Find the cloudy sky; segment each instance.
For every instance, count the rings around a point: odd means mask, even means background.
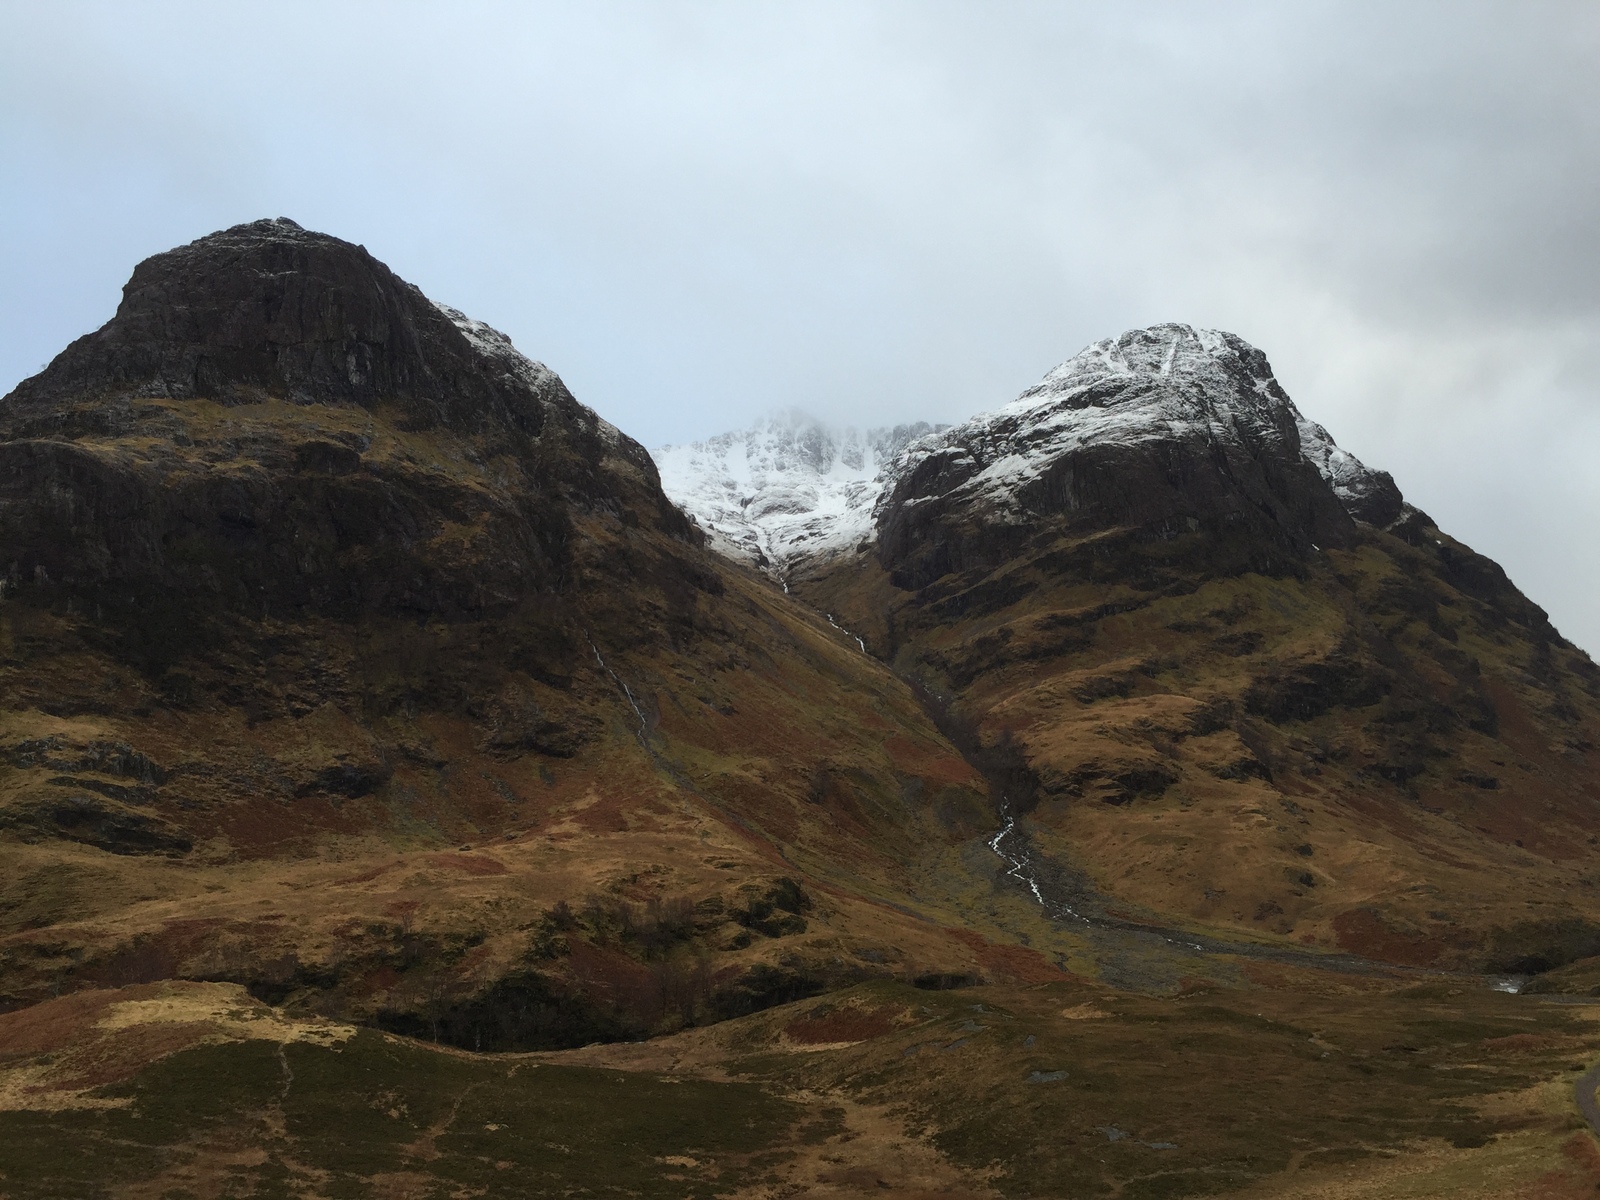
[[[853,424],[957,419],[1007,400],[1088,341],[1163,319],[1231,329],[1265,349],[1298,405],[1457,535],[1499,560],[1570,638],[1600,653],[1600,6],[1593,3],[965,3],[534,3],[86,4],[0,0],[0,392],[109,317],[136,260],[230,223],[278,214],[361,243],[429,293],[499,327],[561,374],[580,398],[650,446],[712,434],[787,405]]]

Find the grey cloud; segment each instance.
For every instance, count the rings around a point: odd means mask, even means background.
[[[0,43],[0,322],[0,389],[107,316],[135,259],[231,222],[279,213],[364,243],[429,292],[499,326],[562,373],[582,398],[650,444],[702,436],[791,404],[840,420],[956,419],[1009,398],[1089,340],[1165,318],[1233,329],[1265,348],[1298,402],[1460,536],[1496,557],[1581,645],[1600,650],[1600,554],[1589,545],[1599,524],[1600,384],[1600,10],[1588,2],[957,4],[672,4],[10,5]]]

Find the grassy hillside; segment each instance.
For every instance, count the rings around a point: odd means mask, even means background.
[[[897,588],[877,561],[863,557],[798,582],[795,589],[836,614],[923,692],[957,738],[1015,770],[1012,791],[1035,849],[1063,887],[1110,895],[1127,915],[1344,951],[1400,963],[1533,972],[1600,951],[1600,771],[1600,669],[1560,637],[1493,565],[1417,518],[1392,534],[1367,529],[1351,549],[1325,551],[1269,576],[1235,566],[1227,547],[1204,533],[1159,541],[1118,529],[1084,539],[1039,532],[1029,549],[998,570],[947,576],[919,590]]]
[[[224,985],[166,984],[79,993],[0,1018],[0,1186],[7,1197],[236,1196],[895,1196],[1359,1196],[1580,1197],[1600,1184],[1600,1160],[1569,1106],[1572,1077],[1600,1047],[1593,1011],[1486,991],[1381,985],[1332,993],[1315,977],[1277,974],[1242,989],[1198,989],[1167,1000],[1131,997],[1080,981],[933,993],[877,982],[665,1039],[535,1055],[477,1055],[328,1022],[288,1019]]]

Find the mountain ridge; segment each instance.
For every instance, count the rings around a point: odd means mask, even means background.
[[[427,298],[357,246],[278,220],[229,229],[139,264],[118,315],[0,402],[0,1168],[7,1196],[435,1193],[905,1196],[1302,1194],[1418,1188],[1454,1195],[1491,1160],[1529,1195],[1592,1195],[1595,1181],[1563,1108],[1574,1060],[1600,1054],[1591,1012],[1532,993],[1590,991],[1600,967],[1599,673],[1492,564],[1447,536],[1278,397],[1258,351],[1176,325],[1100,343],[1005,412],[951,427],[838,436],[796,415],[654,462],[494,329]],[[718,508],[691,522],[660,486],[681,467]]]
[[[1600,672],[1493,563],[1447,535],[1404,499],[1388,474],[1369,470],[1292,405],[1259,351],[1233,336],[1166,324],[1093,344],[1012,402],[909,445],[883,476],[874,540],[853,554],[791,569],[789,587],[847,627],[913,686],[974,755],[1008,762],[1012,818],[1005,846],[1058,909],[1073,909],[1073,878],[1138,909],[1404,962],[1527,965],[1600,951],[1584,866],[1589,828],[1600,819],[1600,784],[1589,756],[1600,742]],[[1444,904],[1419,906],[1399,879],[1421,879]],[[1507,882],[1506,892],[1484,888],[1477,873]]]
[[[1326,429],[1302,415],[1275,379],[1264,354],[1235,335],[1168,322],[1093,343],[1014,399],[953,426],[912,425],[868,433],[870,463],[854,462],[841,498],[812,477],[836,474],[834,446],[847,447],[858,434],[790,412],[702,443],[656,450],[668,493],[712,535],[716,548],[784,574],[804,568],[808,557],[828,558],[880,537],[921,539],[927,529],[901,531],[897,513],[928,503],[935,491],[943,504],[965,500],[991,506],[990,525],[1024,524],[1039,506],[1052,509],[1050,464],[1084,449],[1135,451],[1141,443],[1204,440],[1214,449],[1275,441],[1283,450],[1278,468],[1292,472],[1299,458],[1317,471],[1345,513],[1368,524],[1388,526],[1410,511],[1388,473],[1371,470],[1333,441]],[[1302,502],[1319,508],[1296,543],[1343,539],[1340,522],[1313,488],[1299,487]],[[735,446],[744,450],[743,472],[728,470],[728,454]],[[1280,503],[1269,488],[1257,488],[1250,500]],[[1128,474],[1128,463],[1119,461],[1101,471]],[[1173,511],[1170,520],[1193,519],[1195,514]]]

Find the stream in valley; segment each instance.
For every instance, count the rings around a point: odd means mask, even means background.
[[[1279,944],[1217,937],[1110,914],[1105,908],[1108,898],[1092,889],[1086,877],[1038,853],[1022,821],[1003,797],[1000,803],[1001,829],[985,839],[987,847],[1004,864],[999,879],[1009,879],[1022,888],[1053,922],[1087,941],[1101,978],[1112,985],[1139,991],[1166,990],[1183,978],[1207,974],[1224,959],[1242,959],[1351,974],[1388,976],[1396,978],[1465,980],[1515,993],[1525,981],[1517,977],[1490,977],[1379,962],[1354,955]]]

